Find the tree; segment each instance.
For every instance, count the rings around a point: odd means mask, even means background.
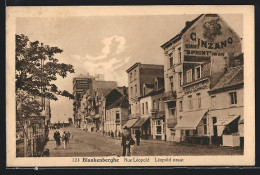
[[[70,123],[72,123],[72,118],[70,116],[68,119],[69,124]]]
[[[16,93],[18,89],[25,91],[34,96],[46,97],[52,100],[58,100],[57,95],[61,95],[70,98],[68,99],[72,99],[75,97],[66,90],[59,90],[57,86],[52,82],[56,80],[58,75],[64,78],[66,77],[68,73],[74,73],[73,66],[69,64],[59,63],[57,58],[55,58],[55,54],[62,53],[62,50],[57,47],[51,47],[42,43],[38,41],[31,42],[27,36],[22,34],[20,35],[16,35],[16,54],[15,58],[16,62]]]

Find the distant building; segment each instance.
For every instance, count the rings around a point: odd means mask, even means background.
[[[146,94],[146,92],[144,94],[140,99],[140,106],[141,110],[140,119],[132,126],[133,130],[139,129],[141,131],[143,140],[144,139],[152,139],[165,140],[165,105],[163,101],[162,102],[162,98],[164,94],[164,82],[163,77],[155,77],[153,84],[153,89]],[[148,88],[147,84],[144,84],[144,88]],[[144,91],[147,91],[147,89],[144,89]],[[152,87],[151,84],[150,87]]]
[[[140,117],[140,106],[139,99],[143,94],[144,96],[143,87],[145,83],[150,84],[154,83],[154,78],[158,76],[159,77],[163,77],[163,73],[164,68],[163,65],[144,64],[138,63],[136,63],[128,69],[126,71],[128,74],[129,101],[131,108],[131,118],[136,118]]]
[[[78,110],[80,107],[80,103],[82,96],[82,95],[86,90],[91,89],[92,84],[91,84],[94,80],[97,81],[104,81],[104,75],[102,74],[97,74],[94,76],[88,75],[83,75],[81,74],[77,77],[73,78],[73,90],[74,100],[73,104],[74,118],[74,122],[78,123],[78,126],[80,126],[81,120],[81,118],[79,114],[78,115]],[[98,83],[95,84],[98,86]]]
[[[122,133],[122,128],[127,121],[129,112],[129,103],[128,99],[126,95],[125,95],[123,96],[122,96],[117,100],[109,106],[107,107],[106,112],[106,121],[105,125],[108,126],[105,128],[108,128],[108,132],[112,133],[113,132],[114,137],[121,135],[118,133]]]

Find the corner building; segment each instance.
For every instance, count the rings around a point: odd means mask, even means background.
[[[229,67],[229,62],[234,59],[235,56],[241,54],[241,40],[234,30],[230,28],[226,22],[217,14],[203,14],[191,21],[187,21],[185,26],[179,33],[160,47],[164,50],[165,60],[164,70],[165,86],[165,96],[164,101],[166,104],[166,136],[168,141],[176,141],[178,142],[187,140],[189,137],[196,138],[203,142],[205,137],[208,143],[210,139],[210,132],[214,129],[209,127],[212,122],[212,118],[209,117],[208,112],[210,108],[210,97],[207,92],[219,81]]]

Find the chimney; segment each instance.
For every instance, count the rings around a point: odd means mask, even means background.
[[[125,86],[123,86],[123,95],[127,95],[127,91]]]

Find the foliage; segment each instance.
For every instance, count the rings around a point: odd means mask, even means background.
[[[54,58],[56,54],[62,53],[62,50],[57,47],[51,47],[42,43],[38,41],[31,42],[27,36],[22,34],[20,35],[16,35],[16,54],[15,58],[16,64],[16,74],[15,72],[16,80],[16,91],[20,89],[24,91],[29,93],[34,96],[46,97],[52,100],[58,100],[57,95],[61,95],[72,99],[75,97],[66,90],[59,90],[57,86],[52,82],[57,80],[57,76],[66,77],[68,73],[74,73],[73,66],[69,64],[59,63],[57,58]]]

